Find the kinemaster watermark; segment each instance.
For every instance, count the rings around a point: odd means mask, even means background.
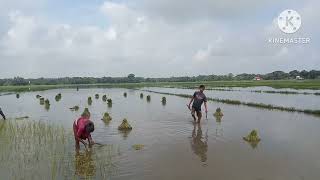
[[[310,37],[299,37],[295,36],[295,33],[301,28],[302,24],[302,18],[300,14],[296,11],[294,10],[288,9],[283,11],[282,11],[277,18],[277,23],[279,28],[285,36],[281,37],[273,37],[268,39],[269,44],[270,43],[277,44],[307,44],[311,41]]]

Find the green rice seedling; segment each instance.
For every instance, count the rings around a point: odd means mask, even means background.
[[[262,139],[259,138],[257,130],[252,130],[247,136],[243,137],[244,140],[250,142],[258,142]]]
[[[45,104],[45,100],[42,96],[39,101],[40,101],[40,105],[44,105]]]
[[[132,145],[133,149],[138,150],[139,150],[143,149],[144,145],[142,144],[136,144]]]
[[[50,102],[47,98],[44,103],[45,103],[44,106],[45,104],[45,109],[48,110],[50,109]]]
[[[166,105],[166,101],[167,103],[166,98],[167,97],[162,97],[162,100],[161,101],[163,105]]]
[[[107,95],[103,95],[102,98],[102,99],[105,103],[107,100]]]
[[[99,99],[99,94],[95,94],[95,99]]]
[[[127,97],[127,93],[125,91],[123,94],[124,97]]]
[[[40,95],[36,95],[37,100],[38,99],[42,97]]]
[[[126,118],[124,119],[123,120],[119,127],[118,126],[118,130],[124,131],[128,130],[132,130],[132,128],[130,124],[128,122]]]
[[[140,93],[140,98],[142,99],[144,95],[142,94],[144,93]]]
[[[108,112],[105,112],[102,119],[100,120],[103,120],[105,122],[109,122],[113,119],[112,118]]]
[[[69,108],[71,111],[78,111],[79,110],[79,106],[76,106]]]
[[[107,103],[110,108],[112,105],[112,99],[107,99]]]
[[[82,114],[80,115],[83,116],[90,116],[91,113],[90,112],[88,108],[85,108]]]
[[[88,101],[87,99],[88,105],[92,105],[92,97],[88,97]]]
[[[149,95],[147,95],[147,98],[146,98],[149,103],[151,100],[151,96]]]
[[[61,100],[62,96],[60,92],[59,95],[58,93],[55,97],[55,99],[57,102]]]
[[[19,99],[20,98],[20,94],[16,94],[16,98]]]
[[[217,116],[215,117],[219,116],[220,116],[220,117],[224,115],[222,112],[220,106],[218,109],[217,107],[215,114],[214,112],[214,116]]]
[[[30,117],[28,116],[21,116],[23,117],[18,117],[14,119],[19,120],[27,119]]]

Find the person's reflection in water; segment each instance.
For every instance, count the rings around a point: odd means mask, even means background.
[[[207,141],[208,141],[207,137],[203,138],[202,133],[201,125],[199,124],[194,124],[194,128],[192,132],[192,137],[191,146],[193,151],[196,155],[200,157],[202,162],[206,162],[207,158],[207,154],[208,148]]]
[[[78,150],[76,150],[75,159],[75,173],[77,176],[84,177],[90,177],[95,176],[96,170],[95,162],[93,161],[92,156],[92,151],[87,151],[81,152]]]

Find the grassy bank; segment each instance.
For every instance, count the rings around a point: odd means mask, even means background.
[[[203,84],[207,86],[207,88],[230,87],[248,87],[263,86],[267,86],[275,88],[281,88],[304,89],[309,89],[320,90],[320,80],[306,80],[302,81],[290,80],[269,80],[267,81],[214,81],[192,82],[154,82],[132,83],[120,83],[98,84],[72,84],[50,85],[41,85],[19,86],[0,86],[0,92],[12,92],[35,91],[39,91],[51,89],[62,88],[77,88],[75,87],[84,88],[92,88],[96,87],[101,88],[105,87],[106,88],[111,87],[128,88],[151,87],[165,87],[188,88],[196,88],[198,85]]]
[[[291,112],[297,112],[315,115],[320,117],[320,110],[301,109],[300,109],[293,107],[287,107],[274,105],[268,104],[259,103],[249,102],[244,102],[237,100],[224,99],[214,98],[206,98],[210,101],[218,102],[228,104],[237,105],[241,105],[258,108],[273,110],[277,110]],[[192,97],[191,95],[183,94],[167,93],[154,91],[148,90],[141,90],[143,91],[161,94],[166,95],[172,95],[186,98],[190,98]]]

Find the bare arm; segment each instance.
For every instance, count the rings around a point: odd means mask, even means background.
[[[188,105],[188,106],[190,110],[191,103],[193,102],[194,98],[195,97],[192,97]]]

